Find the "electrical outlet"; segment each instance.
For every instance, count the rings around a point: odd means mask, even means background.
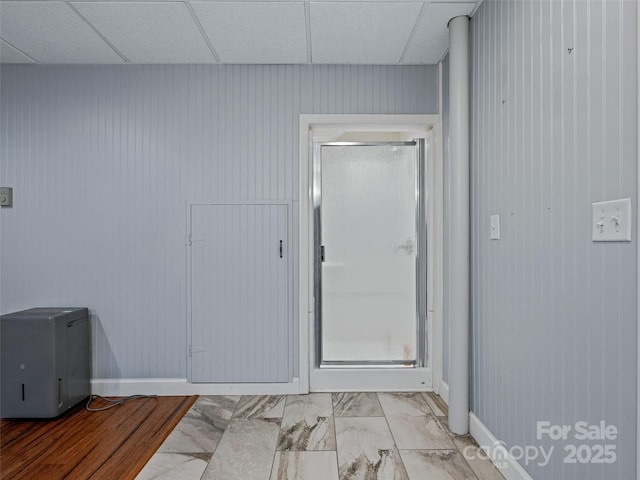
[[[592,241],[631,241],[632,214],[631,209],[631,198],[622,199],[595,203],[592,204]]]
[[[13,192],[11,187],[0,187],[0,206],[12,206],[13,204]]]

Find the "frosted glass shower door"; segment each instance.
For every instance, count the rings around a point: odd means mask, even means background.
[[[417,198],[416,145],[385,145],[323,145],[320,149],[319,254],[321,311],[320,334],[321,364],[400,364],[415,363],[417,346],[416,272],[417,256],[416,212]]]

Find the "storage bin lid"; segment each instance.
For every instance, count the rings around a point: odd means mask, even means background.
[[[88,309],[85,307],[39,307],[2,315],[0,320],[53,320],[58,317],[63,317],[69,320],[80,318],[84,316],[88,316]]]

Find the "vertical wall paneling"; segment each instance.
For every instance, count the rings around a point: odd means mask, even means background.
[[[392,114],[436,113],[438,101],[437,66],[321,66],[299,65],[265,66],[165,65],[87,66],[3,65],[1,70],[0,183],[14,187],[14,207],[0,210],[1,234],[0,266],[3,281],[0,293],[1,313],[36,306],[87,306],[92,310],[94,378],[184,378],[186,374],[187,317],[186,204],[198,203],[278,201],[292,204],[291,230],[298,231],[298,121],[300,113]],[[298,375],[297,317],[290,315],[289,379]],[[291,246],[289,307],[297,313],[297,238]]]
[[[636,234],[631,243],[595,243],[591,241],[591,202],[630,197],[637,209],[636,118],[637,2],[618,0],[516,2],[485,0],[472,20],[472,316],[473,320],[472,363],[472,409],[484,424],[507,445],[555,447],[549,465],[520,461],[533,478],[591,479],[634,478],[636,449]],[[580,420],[594,425],[602,420],[620,430],[615,444],[617,456],[615,463],[564,463],[566,445],[598,442],[560,441],[536,437],[536,421],[573,425]],[[501,215],[501,240],[489,240],[489,216]]]

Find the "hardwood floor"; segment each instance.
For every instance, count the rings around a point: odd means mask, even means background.
[[[125,480],[134,478],[195,401],[197,396],[189,397],[166,397],[135,399],[111,409],[99,412],[89,412],[84,409],[84,402],[60,417],[52,420],[12,420],[4,419],[0,421],[0,478],[4,480],[14,479],[43,480],[71,479],[76,480],[92,479]],[[91,403],[93,408],[108,405],[103,401],[98,399]]]

